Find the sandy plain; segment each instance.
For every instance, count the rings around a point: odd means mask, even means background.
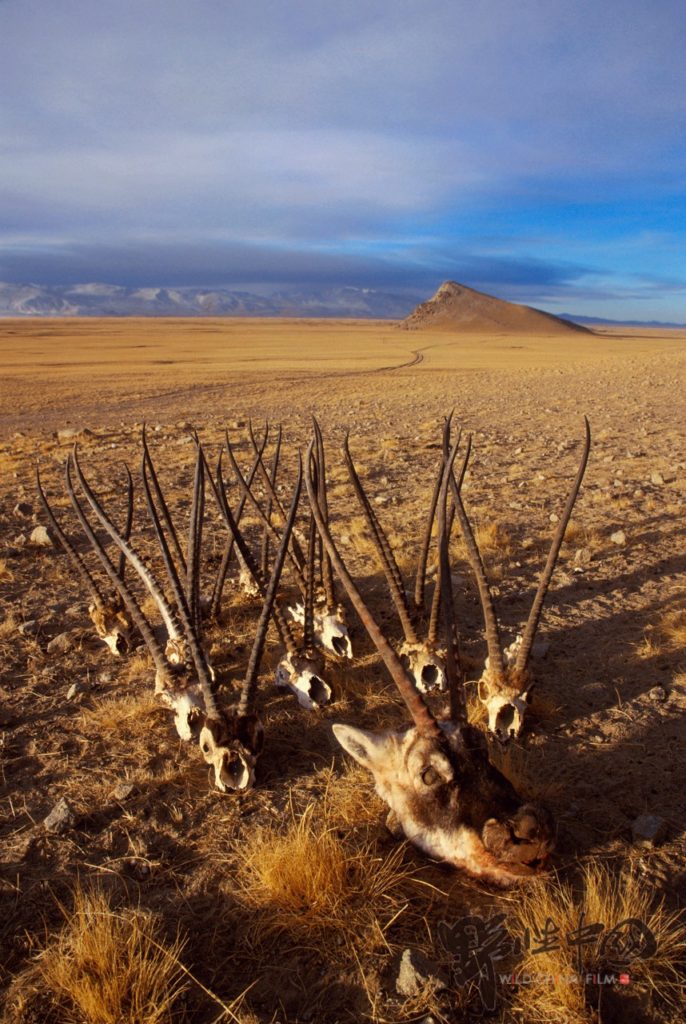
[[[58,937],[76,879],[100,885],[116,907],[142,907],[170,939],[178,928],[186,939],[182,962],[206,989],[191,981],[177,1019],[263,1021],[462,1020],[479,1010],[479,995],[452,984],[438,996],[427,986],[410,999],[395,992],[393,961],[406,946],[418,949],[447,971],[453,961],[437,940],[437,922],[466,914],[514,914],[515,896],[495,893],[427,860],[387,835],[369,777],[349,765],[330,737],[332,721],[382,727],[404,720],[401,708],[361,629],[353,624],[357,658],[351,667],[330,666],[337,700],[309,718],[265,680],[260,694],[268,738],[258,788],[239,801],[212,794],[195,750],[178,743],[167,713],[148,698],[152,688],[142,658],[116,664],[92,638],[82,596],[62,555],[20,542],[42,518],[33,488],[35,462],[70,528],[60,473],[66,451],[54,431],[87,428],[79,443],[91,477],[118,510],[120,461],[138,465],[140,423],[148,422],[162,481],[182,522],[187,510],[192,464],[187,428],[193,424],[214,454],[227,424],[245,465],[247,418],[283,423],[286,448],[285,480],[317,414],[330,451],[332,519],[366,594],[395,639],[400,632],[340,462],[339,449],[344,429],[408,577],[436,466],[440,424],[449,409],[474,436],[475,454],[464,494],[481,535],[507,640],[524,621],[553,526],[575,471],[585,413],[595,434],[591,461],[545,610],[540,636],[550,647],[535,667],[538,681],[529,734],[508,753],[504,766],[529,791],[544,794],[560,825],[555,867],[561,880],[575,885],[580,864],[599,863],[634,872],[644,890],[678,912],[686,896],[684,755],[686,691],[685,518],[686,467],[685,332],[633,330],[535,337],[406,332],[387,322],[216,320],[0,320],[1,732],[2,739],[0,976],[11,1021],[67,1020],[66,1004],[35,975],[35,956]],[[270,827],[288,838],[305,810],[374,873],[400,856],[399,876],[381,892],[342,887],[357,937],[345,936],[331,907],[317,919],[301,907],[289,917],[273,890],[246,892],[244,840]],[[663,1021],[682,1019],[645,980],[629,993],[583,987],[545,1018],[518,991],[498,990],[498,1020]],[[211,642],[218,666],[227,677],[240,670],[256,609],[232,593]],[[478,659],[483,647],[475,590],[455,544],[465,648]],[[63,835],[48,832],[42,820],[63,795],[74,808],[77,823]],[[663,835],[654,847],[636,843],[631,826],[645,812],[661,818]],[[210,581],[223,540],[209,529],[204,571]],[[72,643],[59,657],[46,652],[48,641],[67,630]],[[75,680],[89,682],[70,702],[65,695]],[[13,510],[20,500],[34,506],[27,520]],[[123,781],[134,787],[124,800],[113,795]],[[152,551],[146,527],[140,541]]]

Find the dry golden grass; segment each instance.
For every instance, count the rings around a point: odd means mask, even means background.
[[[137,697],[129,695],[98,700],[92,707],[84,708],[81,713],[82,726],[86,732],[96,732],[106,736],[115,733],[126,723],[128,729],[135,728],[144,737],[154,725],[153,719],[158,717],[160,712],[160,703],[149,691]]]
[[[0,641],[4,641],[8,640],[16,634],[19,624],[15,615],[11,611],[0,623]]]
[[[188,986],[186,973],[179,960],[184,945],[180,938],[169,944],[165,942],[153,917],[137,909],[130,908],[114,911],[103,893],[76,888],[72,911],[64,910],[65,924],[61,932],[46,945],[37,963],[37,973],[61,1006],[61,1022],[79,1024],[166,1024],[183,1019],[179,1001]]]
[[[15,577],[6,559],[0,559],[0,583],[8,583],[13,581]]]
[[[565,981],[578,974],[577,947],[569,947],[563,938],[579,928],[579,923],[604,925],[603,935],[628,918],[641,920],[650,930],[656,941],[656,951],[643,960],[633,955],[623,959],[615,951],[602,953],[602,941],[582,946],[581,975],[626,972],[630,974],[632,995],[652,992],[675,1007],[680,1004],[686,955],[686,920],[682,913],[668,911],[630,868],[617,873],[600,862],[583,866],[578,894],[569,883],[547,879],[534,882],[522,890],[513,906],[509,924],[514,934],[520,936],[528,929],[532,938],[539,934],[546,921],[551,920],[559,929],[560,947],[528,955],[518,966],[518,973],[557,978],[557,983],[526,984],[518,986],[513,1001],[513,1010],[531,1024],[555,1024],[560,1021],[583,1024],[597,1019],[587,1000],[587,990],[581,981]]]
[[[661,646],[652,629],[648,629],[644,634],[641,640],[632,645],[636,653],[637,657],[641,660],[651,660],[661,654]]]
[[[686,608],[666,613],[660,620],[658,624],[658,630],[672,648],[679,649],[686,649]]]
[[[356,845],[341,838],[336,830],[323,820],[314,804],[309,804],[299,816],[293,814],[285,830],[276,825],[263,826],[242,840],[235,850],[239,860],[236,879],[238,898],[247,909],[262,912],[255,923],[255,938],[259,941],[284,931],[297,934],[302,942],[319,942],[323,933],[335,933],[338,946],[347,951],[368,952],[383,942],[384,927],[401,912],[406,901],[402,887],[413,872],[403,864],[403,847],[399,846],[389,855],[381,857],[376,853],[373,842],[365,840]]]

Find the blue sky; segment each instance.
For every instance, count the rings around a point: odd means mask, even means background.
[[[0,280],[54,284],[100,281],[131,285],[224,285],[252,290],[354,285],[428,295],[446,278],[549,310],[611,317],[686,321],[686,4],[673,0],[394,0],[0,0]]]

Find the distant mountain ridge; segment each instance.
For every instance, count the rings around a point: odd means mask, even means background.
[[[462,332],[510,334],[551,334],[588,331],[586,327],[529,306],[509,302],[471,288],[454,281],[446,281],[438,289],[432,298],[418,305],[400,325],[405,330],[442,330],[454,332]]]
[[[400,319],[406,315],[418,297],[364,288],[344,287],[313,290],[286,290],[263,296],[246,291],[223,288],[169,287],[135,288],[97,283],[64,286],[18,285],[0,282],[0,317],[44,316],[49,317],[163,316],[176,317],[239,316],[250,317],[328,317]]]
[[[395,293],[370,288],[344,287],[281,290],[268,296],[231,288],[167,287],[134,288],[97,282],[75,285],[53,285],[0,283],[0,317],[105,317],[109,316],[230,317],[315,317],[410,320],[413,308],[427,306],[421,300],[421,294]],[[686,324],[656,321],[617,320],[563,313],[557,317],[531,307],[520,307],[453,282],[445,282],[472,294],[517,309],[529,310],[569,325],[633,327],[686,329]]]

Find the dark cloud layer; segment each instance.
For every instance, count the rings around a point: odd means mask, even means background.
[[[0,279],[64,283],[88,278],[128,284],[344,284],[424,288],[447,276],[524,301],[579,299],[585,312],[635,316],[638,308],[668,318],[686,317],[683,179],[686,168],[686,63],[683,59],[686,12],[680,0],[581,2],[429,0],[350,0],[346,3],[200,0],[113,0],[104,5],[80,0],[3,0],[0,14]]]

